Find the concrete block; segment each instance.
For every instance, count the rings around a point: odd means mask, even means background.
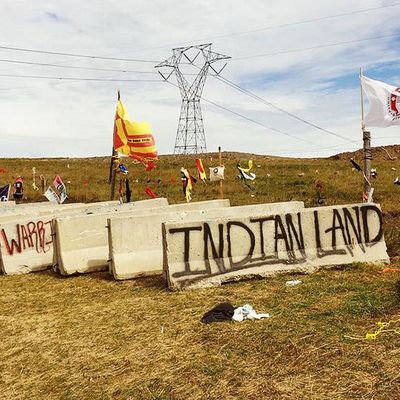
[[[239,214],[233,218],[206,218],[197,222],[163,223],[164,270],[169,288],[173,290],[214,286],[226,282],[244,279],[251,277],[263,277],[288,272],[297,272],[310,273],[321,267],[359,262],[388,263],[389,259],[383,234],[383,221],[380,206],[376,204],[352,204],[354,205],[335,206],[301,210],[297,212],[286,212],[255,217],[245,217]]]
[[[59,205],[48,202],[44,204],[42,203],[32,203],[20,205],[15,205],[15,207],[8,207],[4,209],[0,209],[0,217],[8,215],[20,215],[36,213],[42,213],[58,211],[63,210],[69,210],[82,207],[84,203],[72,203],[63,205]]]
[[[38,216],[43,216],[45,219],[48,215],[57,216],[73,215],[77,213],[90,214],[97,212],[102,212],[102,210],[114,207],[118,207],[119,203],[118,201],[114,202],[90,203],[72,203],[67,207],[57,206],[48,208],[46,207],[34,207],[28,208],[28,207],[13,209],[6,213],[0,213],[0,224],[11,221],[16,221],[21,218],[32,218]]]
[[[13,214],[0,215],[0,267],[4,274],[22,274],[46,269],[54,264],[54,251],[53,219],[57,217],[80,214],[83,215],[97,213],[107,210],[113,211],[117,207],[125,208],[122,206],[118,206],[119,202],[85,203],[71,203],[68,208],[64,205],[57,205],[53,208],[43,207],[33,207],[28,215],[24,214]],[[157,199],[156,204],[168,204],[166,199]],[[149,201],[145,200],[142,204],[148,208]],[[24,211],[18,211],[20,213]]]
[[[8,274],[20,274],[47,269],[52,263],[53,256],[52,233],[52,222],[53,214],[48,214],[43,216],[29,217],[19,217],[17,220],[14,216],[11,221],[0,223],[0,266],[3,273]]]
[[[115,206],[119,205],[119,201],[93,202],[95,203],[78,203],[56,204],[47,201],[45,202],[31,203],[15,204],[14,206],[5,208],[4,209],[0,208],[0,217],[13,214],[18,215],[30,214],[35,213],[40,213],[53,212],[63,210],[70,210],[78,208],[91,208]]]
[[[107,269],[108,268],[109,250],[107,228],[107,219],[118,215],[124,219],[136,215],[142,215],[145,219],[163,213],[184,213],[193,210],[201,210],[210,208],[217,209],[221,209],[229,206],[229,200],[216,200],[201,202],[178,204],[151,209],[147,208],[149,203],[156,204],[156,200],[161,200],[159,199],[133,203],[131,209],[125,210],[120,208],[111,212],[84,216],[80,215],[64,218],[59,218],[54,220],[55,234],[55,255],[56,257],[55,266],[62,275],[68,275],[76,273],[85,273]]]
[[[16,205],[15,201],[0,201],[0,210],[3,206],[3,208],[13,207],[17,206]]]
[[[161,224],[167,222],[206,220],[222,217],[247,216],[261,216],[276,213],[295,211],[304,208],[304,202],[286,202],[280,203],[260,204],[216,209],[202,210],[179,213],[168,211],[164,213],[145,217],[135,216],[128,218],[113,217],[108,220],[109,236],[109,248],[110,270],[115,279],[121,280],[162,273],[163,258]]]

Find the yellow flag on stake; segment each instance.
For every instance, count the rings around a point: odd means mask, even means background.
[[[145,122],[131,121],[127,111],[120,100],[118,100],[117,109],[115,117],[114,132],[114,149],[120,153],[128,156],[144,164],[147,170],[150,170],[155,167],[155,162],[157,159],[157,150],[149,123]]]

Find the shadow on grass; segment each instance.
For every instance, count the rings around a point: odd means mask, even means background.
[[[114,282],[116,285],[127,284],[137,287],[143,288],[162,289],[166,289],[167,287],[162,275],[156,275],[144,277],[140,277],[131,279],[123,280],[115,280],[113,276],[105,271],[104,272],[92,273],[91,276],[92,277],[99,280]]]

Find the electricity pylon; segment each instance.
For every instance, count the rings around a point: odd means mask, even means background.
[[[163,74],[159,69],[159,73],[167,82],[174,72],[175,73],[182,99],[181,109],[177,131],[174,150],[174,154],[191,154],[206,153],[207,151],[203,120],[201,110],[200,101],[206,78],[210,67],[216,75],[219,75],[225,67],[227,63],[218,71],[211,65],[217,61],[229,59],[231,57],[211,51],[211,43],[192,46],[182,47],[172,49],[172,56],[166,60],[158,64],[155,68],[167,67],[171,69],[168,74]],[[203,59],[203,63],[193,82],[189,84],[181,69],[182,61],[197,67],[194,63],[200,54]],[[194,53],[194,56],[189,56]]]

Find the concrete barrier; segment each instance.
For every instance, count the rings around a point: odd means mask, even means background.
[[[33,213],[37,213],[41,212],[42,213],[68,209],[73,209],[77,207],[81,207],[84,203],[71,203],[67,205],[58,205],[48,202],[46,204],[40,203],[33,203],[21,205],[16,205],[12,207],[8,207],[0,210],[0,217],[10,215],[29,215]]]
[[[52,220],[54,213],[41,216],[26,217],[19,217],[17,220],[14,215],[11,221],[0,223],[0,266],[3,273],[8,274],[21,274],[45,269],[51,265],[53,257],[52,250]]]
[[[127,279],[162,273],[163,263],[162,241],[161,224],[167,222],[187,221],[215,219],[221,217],[250,216],[254,217],[268,214],[295,211],[304,208],[304,202],[287,202],[283,203],[260,204],[208,210],[194,211],[187,213],[179,213],[169,212],[148,217],[136,217],[124,218],[114,217],[108,220],[109,244],[110,273],[118,280]]]
[[[73,207],[61,207],[57,206],[52,211],[39,209],[34,209],[31,215],[0,215],[0,267],[4,274],[22,274],[46,269],[53,265],[54,260],[53,219],[57,217],[69,215],[82,215],[98,213],[107,210],[114,211],[116,207],[124,208],[112,202],[110,206],[108,202],[106,203],[97,203],[81,204],[75,203]],[[147,200],[136,203],[148,208],[150,204],[168,204],[166,199],[156,199],[157,201],[152,203]]]
[[[52,203],[48,202],[33,203],[29,203],[19,204],[12,207],[8,207],[0,210],[0,217],[7,215],[22,215],[36,213],[40,213],[53,212],[63,210],[69,210],[77,208],[89,208],[111,206],[118,206],[119,201],[96,202],[94,203],[79,203],[57,204]]]
[[[70,207],[57,207],[49,209],[45,207],[41,207],[28,209],[28,208],[14,210],[8,213],[0,213],[0,225],[9,222],[14,221],[18,221],[19,219],[34,218],[41,216],[45,218],[50,215],[54,216],[60,216],[73,215],[77,213],[85,214],[89,214],[97,212],[101,212],[102,210],[114,207],[118,207],[119,203],[118,201],[114,202],[88,203],[72,203]]]
[[[65,218],[59,218],[54,221],[56,250],[55,252],[56,258],[55,266],[62,275],[68,275],[76,273],[85,273],[108,269],[109,250],[107,228],[107,219],[118,215],[125,219],[134,215],[141,215],[150,218],[161,213],[184,213],[193,210],[200,210],[210,208],[216,208],[221,209],[230,205],[229,200],[213,200],[211,201],[177,204],[155,209],[140,209],[140,214],[134,209],[127,212],[109,213],[105,213],[89,216],[77,216]]]
[[[354,205],[323,207],[296,212],[274,214],[256,218],[239,216],[232,218],[202,219],[204,221],[163,224],[164,269],[169,288],[175,290],[218,285],[222,283],[252,277],[261,277],[288,272],[298,272],[311,273],[320,267],[357,262],[371,262],[384,263],[389,262],[383,235],[382,214],[378,204],[356,204]]]
[[[3,206],[3,208],[14,207],[15,207],[16,204],[15,201],[0,201],[0,210]]]

